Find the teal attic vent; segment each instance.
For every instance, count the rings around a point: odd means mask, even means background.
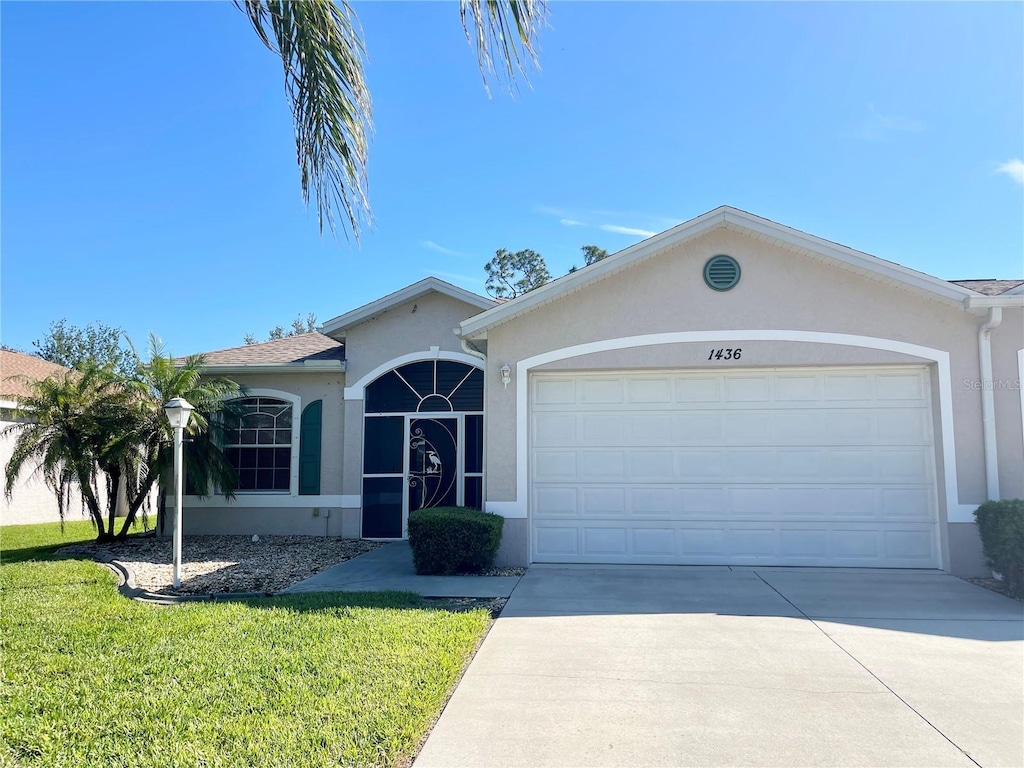
[[[733,257],[724,254],[714,256],[705,263],[703,274],[705,283],[715,291],[727,291],[736,286],[740,279],[741,271],[739,264]]]

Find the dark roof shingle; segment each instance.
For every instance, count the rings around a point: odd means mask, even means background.
[[[312,332],[270,341],[218,350],[204,353],[207,366],[255,365],[292,363],[303,363],[309,361],[345,360],[344,344],[323,334]]]
[[[993,296],[998,295],[1024,284],[1024,280],[976,279],[970,279],[968,280],[954,280],[949,282],[985,295]]]

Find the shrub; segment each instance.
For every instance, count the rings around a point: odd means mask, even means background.
[[[1011,500],[989,501],[981,505],[974,513],[978,526],[984,553],[992,569],[1002,574],[1008,595],[1019,598],[1024,596],[1024,498]]]
[[[417,574],[449,574],[482,571],[493,564],[501,539],[504,519],[497,515],[461,507],[444,507],[418,510],[409,515],[409,540]]]

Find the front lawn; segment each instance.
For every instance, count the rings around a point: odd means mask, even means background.
[[[152,766],[390,766],[408,763],[487,628],[490,616],[483,610],[460,613],[426,609],[420,597],[401,593],[322,594],[240,602],[196,603],[167,608],[128,601],[116,592],[114,576],[98,564],[46,554],[71,540],[42,541],[40,530],[24,536],[12,526],[0,531],[4,565],[0,566],[0,636],[3,644],[0,710],[0,763],[33,766],[111,765]]]
[[[0,526],[0,562],[7,563],[44,558],[56,548],[76,544],[88,543],[96,540],[96,529],[90,520],[65,521],[62,532],[60,523],[49,523]]]

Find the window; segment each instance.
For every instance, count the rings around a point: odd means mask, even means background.
[[[290,491],[292,455],[292,403],[275,398],[261,396],[236,399],[224,410],[228,429],[225,455],[238,473],[238,491]]]

